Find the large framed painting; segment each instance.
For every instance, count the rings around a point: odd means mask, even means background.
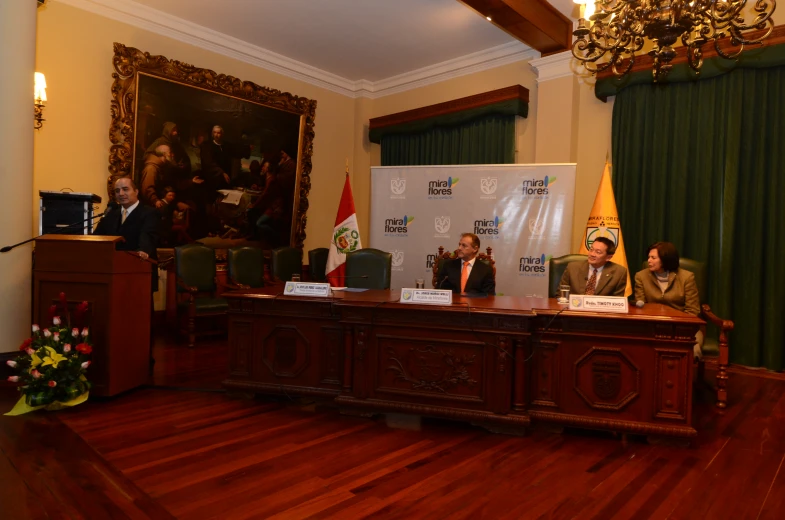
[[[316,101],[262,86],[115,43],[111,113],[108,194],[113,199],[113,184],[118,177],[131,176],[138,186],[141,202],[156,207],[162,218],[162,246],[172,246],[206,238],[259,240],[266,249],[286,245],[302,248],[304,242],[313,148]]]

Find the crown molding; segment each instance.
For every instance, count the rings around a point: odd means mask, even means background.
[[[363,80],[353,81],[262,48],[138,3],[131,0],[50,0],[164,36],[274,72],[352,98],[378,98],[511,63],[539,57],[539,53],[522,43],[513,42],[374,82]]]
[[[551,80],[574,75],[573,64],[573,57],[571,51],[566,51],[537,59],[530,60],[530,64],[537,74],[537,82],[540,83]]]
[[[367,94],[368,97],[376,98],[393,94],[454,78],[498,67],[516,62],[528,60],[539,57],[540,53],[524,44],[516,41],[446,61],[372,83],[373,90]]]

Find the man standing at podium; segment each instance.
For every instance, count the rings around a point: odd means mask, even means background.
[[[157,259],[156,251],[158,235],[158,215],[154,209],[140,204],[138,197],[138,189],[130,177],[120,177],[115,183],[114,193],[116,202],[119,204],[119,208],[109,210],[98,224],[93,234],[97,235],[122,236],[126,241],[117,244],[117,250],[136,251],[142,259]],[[157,273],[153,272],[154,288],[157,288]]]
[[[470,233],[463,233],[460,239],[455,259],[445,262],[443,269],[445,273],[439,273],[441,280],[437,285],[437,289],[447,289],[464,294],[476,293],[483,293],[489,295],[495,295],[495,282],[492,269],[488,264],[478,261],[476,257],[480,247],[480,241],[477,235]]]

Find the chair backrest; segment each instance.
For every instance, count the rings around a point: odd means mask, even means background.
[[[706,263],[686,258],[679,258],[679,268],[692,272],[695,278],[695,281],[699,296],[700,302],[705,302],[707,286],[707,277],[706,273],[707,269]],[[648,269],[648,264],[646,260],[642,264],[642,269]]]
[[[329,248],[317,248],[311,250],[308,252],[309,264],[309,270],[310,276],[313,281],[322,282],[326,281],[326,265],[329,252]]]
[[[263,278],[264,270],[262,249],[258,248],[245,246],[233,248],[228,250],[227,256],[228,276],[230,281],[236,283],[256,288],[264,285]]]
[[[452,252],[445,252],[443,246],[439,246],[438,253],[436,259],[433,264],[433,271],[432,284],[434,288],[438,288],[437,285],[440,285],[442,281],[439,276],[439,272],[442,272],[446,262],[455,258],[457,254],[457,250]],[[485,253],[478,253],[476,259],[488,265],[492,268],[492,273],[494,284],[496,280],[496,268],[491,247],[487,247]]]
[[[186,285],[190,287],[194,287],[200,292],[214,292],[216,288],[215,278],[216,274],[216,267],[215,250],[201,244],[195,243],[175,248],[175,269],[177,277]],[[186,289],[178,285],[177,292],[186,292]]]
[[[391,284],[392,258],[392,254],[387,252],[372,248],[365,248],[347,254],[346,265],[346,283],[348,287],[357,288],[380,289],[389,289]],[[367,276],[367,278],[360,278],[363,276]]]
[[[291,280],[293,274],[302,274],[302,250],[297,248],[287,247],[281,247],[271,251],[271,269],[273,278],[285,282]]]
[[[559,294],[559,287],[560,281],[568,264],[577,261],[586,261],[588,257],[587,255],[577,254],[570,254],[559,257],[553,258],[552,257],[549,263],[549,297],[557,297]]]

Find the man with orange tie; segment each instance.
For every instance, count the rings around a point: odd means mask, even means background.
[[[477,235],[470,233],[462,233],[456,254],[456,258],[445,263],[443,268],[444,272],[439,274],[440,280],[436,288],[450,290],[464,294],[479,294],[495,295],[495,284],[492,269],[489,265],[476,259],[480,246],[480,241]]]
[[[610,261],[615,252],[616,247],[612,240],[605,237],[599,237],[594,240],[588,252],[588,261],[571,262],[567,267],[560,282],[561,285],[570,285],[570,294],[580,294],[606,296],[624,296],[627,280],[627,269]]]

